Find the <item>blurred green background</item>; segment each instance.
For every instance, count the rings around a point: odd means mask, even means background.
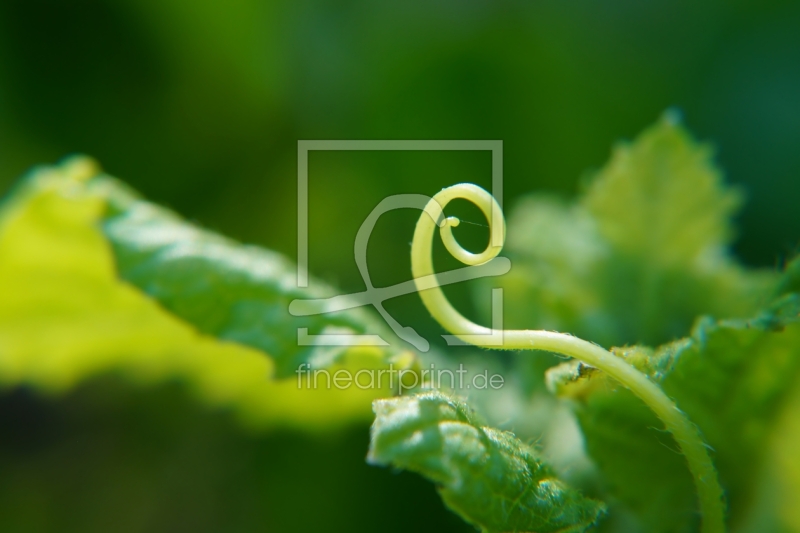
[[[296,255],[296,152],[298,139],[501,139],[504,143],[504,204],[510,208],[523,193],[545,190],[572,196],[586,171],[603,165],[613,142],[634,136],[670,106],[682,110],[689,130],[718,147],[718,159],[730,182],[744,186],[748,201],[740,217],[736,253],[748,264],[772,266],[797,250],[800,218],[800,1],[559,1],[307,2],[132,0],[4,0],[0,4],[0,191],[33,164],[54,161],[73,151],[87,153],[147,196],[206,226],[237,239]],[[171,388],[133,392],[109,380],[86,386],[62,402],[45,401],[25,391],[5,392],[0,403],[0,516],[7,516],[3,531],[401,531],[470,530],[441,506],[431,485],[409,474],[396,474],[364,465],[368,428],[357,427],[336,435],[244,434],[222,415],[205,413]],[[461,180],[490,185],[490,159],[488,153],[318,153],[310,157],[310,271],[352,292],[363,288],[350,252],[359,223],[383,197],[399,192],[429,194]],[[370,243],[370,270],[377,286],[409,279],[408,249],[416,213],[396,212],[382,217]],[[386,303],[390,312],[428,337],[439,332],[415,297]],[[465,225],[459,234],[479,248],[486,228]],[[453,295],[458,307],[471,305],[466,291]],[[465,220],[483,221],[463,206]]]

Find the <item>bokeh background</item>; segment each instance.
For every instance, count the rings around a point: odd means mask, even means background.
[[[170,206],[188,218],[237,239],[296,255],[296,152],[298,139],[501,139],[504,143],[504,204],[510,208],[522,193],[544,190],[574,196],[585,173],[604,164],[614,141],[633,137],[668,108],[679,108],[689,129],[714,145],[728,180],[747,191],[734,251],[749,265],[773,266],[797,251],[800,228],[800,2],[787,0],[743,1],[446,1],[421,2],[201,0],[3,0],[0,4],[0,191],[30,167],[79,151],[96,157],[107,171],[124,179],[152,200]],[[470,530],[440,505],[433,486],[410,474],[397,474],[364,465],[368,427],[354,427],[335,434],[243,433],[222,413],[207,413],[169,386],[153,391],[131,390],[110,380],[89,384],[58,403],[21,390],[4,392],[0,398],[0,470],[15,473],[0,488],[2,531],[414,531]],[[352,292],[363,288],[350,251],[359,223],[384,196],[401,192],[430,194],[458,180],[490,184],[490,159],[488,153],[319,153],[310,158],[310,266],[313,273]],[[386,215],[370,241],[370,267],[376,286],[410,278],[407,254],[415,212]],[[400,299],[387,305],[391,313],[428,336],[439,332],[415,298]],[[463,227],[467,242],[485,239],[485,227]],[[472,305],[466,292],[452,294],[460,307]],[[465,220],[483,221],[463,206]]]

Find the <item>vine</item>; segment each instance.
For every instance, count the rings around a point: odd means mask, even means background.
[[[473,323],[458,312],[450,303],[437,283],[417,281],[417,287],[424,304],[436,320],[447,330],[465,342],[492,349],[521,350],[543,350],[571,357],[604,372],[629,389],[649,406],[672,434],[686,459],[697,490],[702,519],[702,533],[723,533],[725,529],[723,495],[714,466],[698,430],[661,388],[628,363],[602,347],[568,334],[539,330],[495,330]],[[428,202],[416,226],[411,249],[412,274],[415,280],[435,278],[432,256],[432,250],[435,227],[439,227],[441,237],[448,251],[464,264],[475,266],[489,262],[497,256],[502,249],[505,237],[505,224],[500,207],[489,193],[476,185],[464,183],[443,189]],[[490,225],[490,241],[485,250],[478,254],[471,253],[458,243],[451,230],[460,223],[456,217],[445,217],[443,209],[453,199],[464,199],[473,203],[482,211]],[[496,339],[500,334],[502,342],[481,343],[480,336]]]

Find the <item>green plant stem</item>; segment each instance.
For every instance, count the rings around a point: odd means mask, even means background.
[[[466,342],[490,349],[525,350],[543,350],[571,357],[607,373],[645,402],[661,420],[674,437],[686,459],[697,490],[702,519],[702,533],[721,533],[725,532],[723,495],[714,466],[697,428],[662,390],[634,367],[602,347],[567,334],[537,330],[503,330],[498,332],[471,322],[452,307],[437,282],[416,282],[422,300],[435,319],[447,330]],[[417,280],[435,278],[432,257],[432,247],[436,226],[440,228],[441,237],[448,251],[465,264],[480,265],[496,257],[502,248],[505,234],[505,223],[499,206],[491,195],[476,185],[459,184],[443,190],[432,198],[418,222],[414,233],[411,256],[413,277]],[[479,207],[490,223],[491,233],[490,243],[482,254],[473,254],[460,246],[452,234],[452,227],[458,226],[458,219],[444,217],[443,208],[455,198],[467,199]],[[479,335],[489,336],[502,334],[502,343],[481,343]]]

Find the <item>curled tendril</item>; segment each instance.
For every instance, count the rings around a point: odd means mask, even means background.
[[[458,312],[449,302],[438,284],[417,282],[417,287],[427,309],[444,328],[463,340],[487,348],[517,350],[543,350],[571,357],[605,372],[629,389],[647,404],[662,421],[674,437],[686,459],[696,487],[702,516],[702,529],[704,533],[723,533],[725,529],[723,495],[715,469],[698,430],[659,387],[627,362],[601,347],[568,334],[537,330],[506,330],[498,331],[473,323]],[[502,249],[505,235],[505,224],[500,208],[495,200],[488,192],[473,184],[458,184],[441,191],[429,201],[416,226],[411,251],[412,272],[415,280],[430,279],[435,273],[432,258],[432,248],[435,229],[438,225],[445,246],[452,255],[467,265],[481,265],[494,259]],[[444,217],[444,208],[451,201],[459,198],[472,202],[483,212],[490,225],[491,239],[485,250],[477,255],[467,251],[457,242],[451,230],[460,223],[456,217]],[[500,334],[502,343],[480,344],[480,336],[494,336]]]

